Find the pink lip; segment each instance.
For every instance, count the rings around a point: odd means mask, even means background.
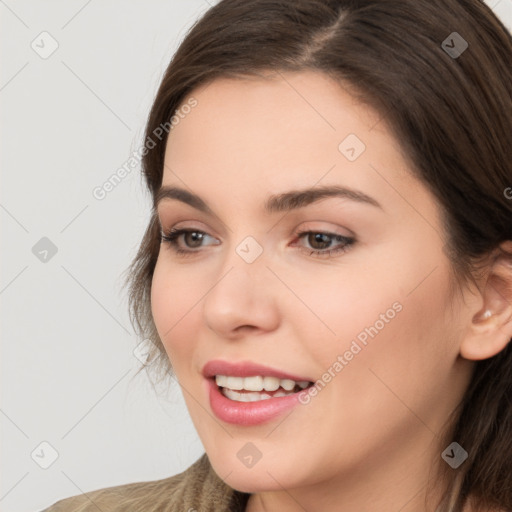
[[[255,425],[270,421],[299,404],[299,396],[303,391],[284,396],[253,402],[239,402],[231,400],[224,396],[215,382],[214,375],[223,375],[244,377],[257,375],[264,376],[272,376],[282,379],[288,379],[296,381],[312,381],[312,379],[297,376],[250,362],[239,363],[235,364],[224,361],[216,360],[208,362],[204,367],[203,371],[211,408],[214,414],[222,421],[243,426]]]
[[[230,363],[226,361],[218,360],[212,360],[205,364],[202,371],[203,375],[207,378],[213,377],[217,375],[222,375],[243,377],[256,376],[272,376],[281,379],[289,379],[297,382],[304,381],[313,381],[314,379],[294,375],[265,366],[250,362]]]
[[[205,379],[208,389],[210,405],[213,412],[218,418],[224,422],[244,426],[256,425],[270,421],[283,413],[299,404],[299,395],[307,390],[305,390],[285,396],[252,402],[239,402],[228,399],[221,392],[213,378]]]

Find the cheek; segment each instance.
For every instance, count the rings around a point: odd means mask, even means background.
[[[296,292],[319,318],[315,324],[313,315],[297,316],[297,320],[303,324],[300,332],[307,333],[302,339],[314,341],[314,351],[320,350],[323,356],[343,354],[347,351],[357,352],[357,358],[347,354],[351,360],[366,359],[365,364],[378,363],[396,367],[407,361],[429,369],[438,363],[439,355],[453,354],[456,344],[444,342],[451,337],[450,326],[451,297],[449,287],[451,270],[447,260],[437,247],[427,254],[418,243],[417,248],[395,242],[392,247],[383,246],[380,251],[374,251],[346,262],[350,271],[340,268],[339,278],[332,279],[335,272],[315,275],[314,285],[306,284]],[[320,331],[323,342],[318,344]]]
[[[357,271],[348,273],[341,268],[337,278],[335,272],[318,273],[313,277],[310,273],[307,280],[298,276],[294,281],[294,294],[301,299],[302,305],[294,297],[282,315],[293,324],[295,331],[295,339],[307,345],[309,356],[317,360],[323,368],[327,368],[336,360],[337,356],[353,349],[352,354],[347,354],[350,359],[355,351],[362,354],[363,350],[370,345],[370,340],[376,336],[382,338],[393,324],[400,323],[403,312],[399,284],[396,280],[392,286],[388,286],[382,277],[377,281],[377,277],[370,273]],[[358,343],[360,347],[355,346],[354,342]]]
[[[200,309],[197,305],[206,290],[198,289],[194,282],[183,272],[178,272],[169,269],[165,262],[159,260],[156,265],[152,281],[151,296],[151,306],[154,322],[161,340],[174,368],[178,371],[179,363],[186,355],[194,349],[194,341],[197,337],[195,333],[199,326],[198,317]]]
[[[457,356],[454,328],[450,329],[448,314],[450,310],[449,267],[440,259],[435,271],[430,274],[435,264],[420,258],[397,258],[398,264],[374,265],[347,273],[340,273],[342,277],[333,281],[332,276],[315,275],[314,286],[296,281],[295,291],[308,307],[288,311],[288,316],[294,318],[296,339],[301,340],[310,360],[314,360],[323,381],[336,382],[332,388],[343,407],[351,402],[354,409],[367,407],[369,412],[378,403],[394,401],[399,403],[390,388],[410,404],[426,399],[431,400],[449,379],[450,369]],[[439,379],[439,385],[433,383],[433,376]],[[363,396],[371,397],[366,405]]]
[[[353,307],[346,315],[347,337],[343,339],[345,360],[351,358],[341,372],[342,377],[338,381],[339,395],[333,400],[339,400],[340,407],[349,403],[351,409],[360,418],[379,417],[382,425],[387,424],[390,429],[399,422],[412,426],[419,421],[415,415],[427,422],[427,418],[432,418],[433,426],[443,421],[451,406],[444,407],[442,398],[450,387],[451,369],[457,356],[457,345],[449,328],[446,313],[450,308],[447,284],[449,275],[446,270],[440,267],[422,285],[410,293],[412,287],[404,292],[399,282],[379,297],[372,296],[361,308]]]

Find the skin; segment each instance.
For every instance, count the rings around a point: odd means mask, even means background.
[[[501,351],[512,334],[510,322],[492,323],[481,315],[489,305],[504,320],[510,311],[488,287],[453,295],[449,285],[454,276],[445,252],[439,205],[429,191],[411,175],[411,167],[381,117],[327,76],[312,71],[244,80],[219,79],[192,92],[199,104],[171,130],[167,145],[163,185],[178,186],[201,196],[214,213],[207,214],[175,199],[164,199],[157,208],[162,229],[191,228],[207,234],[198,247],[190,237],[178,239],[180,247],[193,253],[185,257],[177,254],[169,243],[162,243],[153,278],[151,300],[155,324],[183,391],[190,415],[216,473],[235,489],[251,493],[247,511],[358,510],[434,511],[441,497],[438,485],[427,509],[424,500],[430,469],[446,463],[439,456],[452,440],[441,438],[443,425],[464,394],[476,361]],[[396,302],[403,307],[311,401],[263,425],[244,427],[221,422],[212,412],[201,369],[208,360],[251,361],[317,380],[347,351],[358,334],[376,323]],[[262,208],[269,195],[330,184],[358,189],[378,201],[383,208],[331,196],[294,211],[268,213]],[[356,237],[356,242],[345,251],[325,257],[310,254],[315,240],[296,236],[301,229]],[[367,149],[351,163],[337,147],[348,134],[356,134]],[[248,235],[254,238],[264,251],[253,263],[246,263],[235,250]],[[236,453],[251,441],[263,455],[251,469],[243,466]],[[341,245],[332,237],[330,249]]]

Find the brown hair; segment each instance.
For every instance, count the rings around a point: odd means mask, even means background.
[[[313,70],[328,74],[380,113],[397,140],[414,173],[439,201],[443,213],[447,251],[458,283],[474,282],[478,262],[512,238],[512,203],[503,192],[512,185],[512,36],[485,3],[479,0],[223,0],[205,13],[188,32],[168,66],[151,110],[144,135],[151,138],[159,126],[167,123],[192,90],[219,77],[261,77],[265,72]],[[447,490],[439,511],[460,512],[471,497],[477,510],[493,507],[512,510],[512,343],[494,357],[476,363],[471,383],[447,427],[446,438],[457,441],[470,455],[456,471],[444,465],[442,478]],[[160,248],[160,229],[155,208],[135,259],[127,270],[130,316],[137,334],[155,343],[148,367],[155,376],[171,376],[171,366],[152,320],[150,298],[152,276]],[[143,174],[153,201],[162,182],[166,136],[142,158]],[[459,56],[448,51],[463,41],[469,45]]]

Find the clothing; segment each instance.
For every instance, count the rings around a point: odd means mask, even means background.
[[[250,495],[235,490],[228,486],[214,471],[206,454],[203,454],[198,460],[183,472],[165,479],[152,481],[132,483],[100,489],[61,500],[41,512],[178,512],[244,512]]]

